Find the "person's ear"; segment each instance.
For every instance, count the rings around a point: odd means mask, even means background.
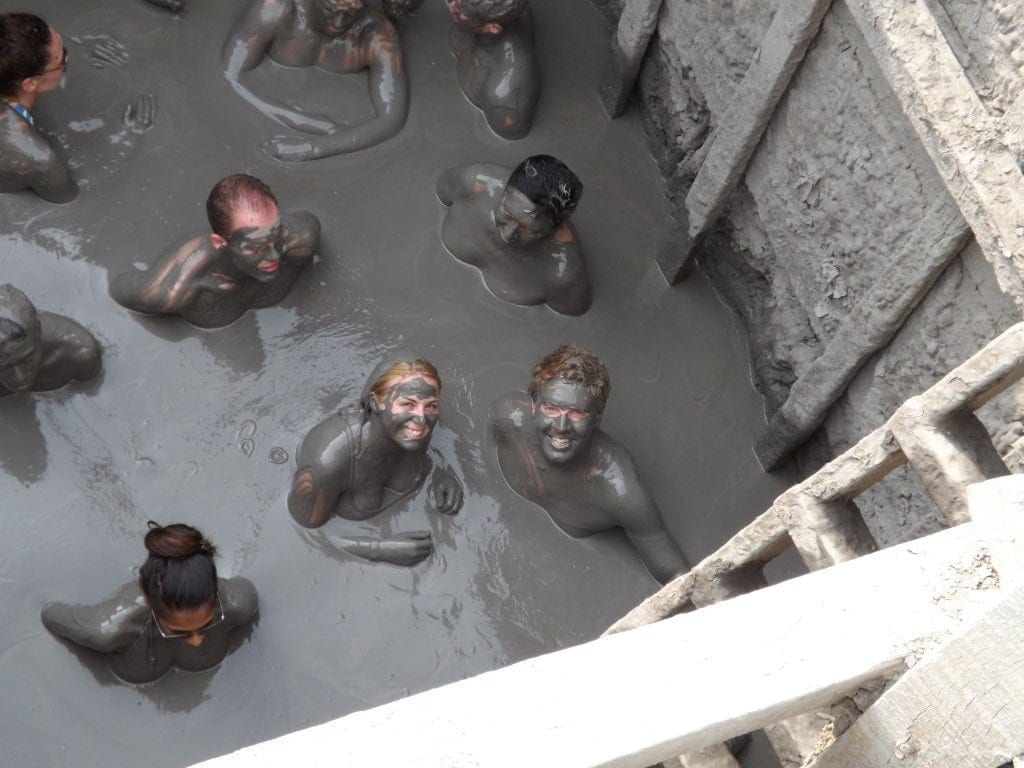
[[[375,394],[371,392],[369,400],[369,405],[371,412],[380,413],[383,409],[383,404],[380,402]]]
[[[24,93],[33,93],[37,91],[38,87],[38,81],[36,77],[32,76],[23,79],[20,84],[20,90]]]
[[[215,248],[220,249],[226,246],[227,240],[218,234],[216,233],[211,233],[210,238],[211,243]]]

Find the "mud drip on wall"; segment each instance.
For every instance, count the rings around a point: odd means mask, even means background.
[[[277,163],[258,149],[282,131],[239,100],[219,70],[220,47],[243,2],[194,2],[180,17],[140,0],[111,3],[37,0],[32,8],[63,32],[71,56],[65,89],[38,100],[35,119],[68,157],[83,190],[73,205],[48,206],[29,195],[5,195],[0,208],[0,282],[12,282],[48,310],[72,316],[96,334],[104,350],[105,371],[96,382],[51,394],[0,400],[0,490],[7,527],[0,550],[0,740],[11,765],[184,764],[595,636],[657,587],[623,536],[570,539],[502,483],[487,437],[486,408],[499,392],[526,386],[529,365],[560,341],[580,343],[599,353],[611,372],[614,393],[602,426],[629,448],[670,529],[691,562],[699,560],[770,503],[792,478],[763,476],[748,448],[763,425],[762,402],[749,385],[743,329],[700,278],[670,291],[651,262],[652,233],[667,231],[668,208],[636,117],[608,123],[596,95],[605,34],[601,20],[584,0],[535,3],[544,89],[531,135],[513,144],[497,138],[459,91],[448,46],[445,4],[432,1],[401,27],[413,94],[408,124],[396,138],[360,153],[298,166]],[[431,529],[436,554],[414,570],[336,560],[311,547],[290,519],[285,504],[298,439],[339,405],[352,401],[375,362],[397,346],[414,347],[438,365],[444,379],[441,420],[432,444],[465,481],[466,502],[458,517],[438,520],[421,495],[375,519],[373,532]],[[249,577],[260,592],[260,621],[245,643],[216,670],[196,675],[174,673],[151,687],[120,686],[95,656],[61,645],[38,623],[39,606],[50,600],[93,603],[131,579],[144,554],[140,541],[147,520],[193,522],[221,548],[220,575]],[[106,295],[109,276],[153,262],[161,247],[207,228],[202,204],[216,179],[239,170],[267,180],[286,210],[312,210],[324,223],[320,255],[280,306],[249,313],[225,329],[202,332],[175,319],[132,316]],[[475,160],[511,166],[535,153],[553,153],[578,172],[588,191],[574,215],[594,288],[594,305],[583,318],[560,316],[543,307],[513,307],[488,294],[475,271],[446,254],[438,237],[444,209],[433,194],[440,169]],[[263,64],[252,73],[254,88],[292,94],[297,107],[339,118],[370,115],[365,80]],[[124,127],[124,109],[147,93],[156,101],[153,126],[141,134]],[[24,5],[0,0],[0,11]]]

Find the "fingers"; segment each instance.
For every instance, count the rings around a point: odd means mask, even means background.
[[[153,126],[156,110],[156,97],[151,94],[142,94],[137,97],[134,104],[130,104],[126,106],[122,116],[123,124],[132,132],[141,134],[147,131]]]

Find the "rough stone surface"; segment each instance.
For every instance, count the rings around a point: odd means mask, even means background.
[[[844,2],[834,4],[783,98],[744,177],[696,262],[749,328],[752,371],[770,416],[785,400],[792,384],[830,343],[844,320],[871,289],[880,272],[911,241],[922,219],[949,203],[949,194]],[[883,423],[904,400],[923,391],[1022,316],[998,286],[991,267],[972,239],[934,284],[889,343],[867,361],[833,407],[819,432],[796,455],[798,466],[809,473]],[[701,163],[707,140],[750,64],[776,8],[777,1],[739,3],[678,2],[667,4],[638,84],[643,120],[671,199],[681,201]],[[1024,75],[1024,1],[929,0],[928,7],[987,110],[1002,117],[1019,96]],[[913,472],[904,467],[857,499],[865,520],[883,547],[938,529],[942,523]],[[1011,471],[1024,469],[1022,395],[1010,390],[978,413]]]

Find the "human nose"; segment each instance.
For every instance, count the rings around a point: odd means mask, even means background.
[[[193,633],[186,638],[185,642],[194,647],[199,647],[203,643],[204,639],[204,635],[199,633]]]
[[[555,421],[556,428],[562,432],[569,431],[570,427],[569,413],[568,410],[561,410]]]

